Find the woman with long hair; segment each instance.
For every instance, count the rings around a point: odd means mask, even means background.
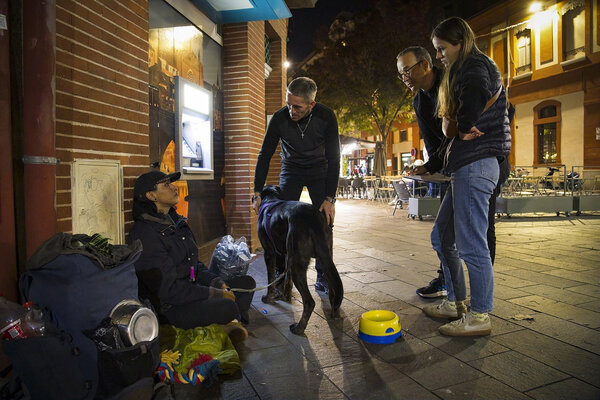
[[[438,116],[443,119],[443,127],[445,135],[453,138],[446,151],[444,163],[445,172],[451,175],[451,186],[443,201],[438,215],[450,215],[444,235],[455,240],[460,256],[465,262],[469,273],[471,298],[470,311],[466,312],[464,301],[466,297],[466,285],[462,267],[445,269],[448,298],[439,306],[455,308],[462,317],[439,328],[441,334],[453,336],[467,336],[486,335],[491,332],[491,322],[488,314],[493,308],[493,271],[487,239],[489,201],[499,179],[499,163],[509,155],[511,142],[506,95],[498,69],[494,62],[477,48],[473,31],[465,21],[456,16],[443,21],[433,30],[431,38],[436,51],[436,56],[446,67],[439,89],[437,109]]]

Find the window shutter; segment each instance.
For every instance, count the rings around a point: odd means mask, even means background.
[[[540,37],[539,41],[540,45],[539,53],[540,55],[540,64],[544,64],[553,61],[553,22],[551,18],[549,21],[545,21],[543,26],[541,26],[539,31]]]

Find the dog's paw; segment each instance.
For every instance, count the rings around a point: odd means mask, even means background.
[[[291,294],[289,295],[285,295],[279,292],[275,295],[275,300],[279,300],[290,303],[292,298]]]
[[[338,310],[332,311],[330,315],[330,318],[334,320],[338,320],[343,318],[343,317],[339,309]]]
[[[297,323],[290,325],[289,329],[290,329],[291,332],[297,335],[304,335],[305,327]]]
[[[268,304],[274,304],[276,303],[276,299],[272,296],[264,295],[261,298],[262,302]]]

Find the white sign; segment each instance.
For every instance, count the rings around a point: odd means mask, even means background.
[[[111,244],[123,244],[124,236],[123,232],[122,197],[122,174],[119,160],[74,160],[72,167],[72,204],[73,234],[84,234],[91,235],[97,233],[110,239]]]

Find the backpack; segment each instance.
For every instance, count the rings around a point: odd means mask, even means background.
[[[26,301],[32,301],[47,312],[51,329],[43,336],[6,342],[3,347],[17,373],[23,380],[34,399],[78,399],[109,398],[140,382],[145,382],[143,391],[152,390],[152,374],[159,361],[159,339],[129,347],[111,350],[99,350],[95,343],[82,332],[96,329],[116,305],[124,299],[138,299],[138,282],[133,263],[139,258],[142,249],[139,241],[130,246],[120,245],[113,246],[98,240],[98,236],[76,235],[58,233],[46,241],[32,256],[20,280],[20,288]]]

